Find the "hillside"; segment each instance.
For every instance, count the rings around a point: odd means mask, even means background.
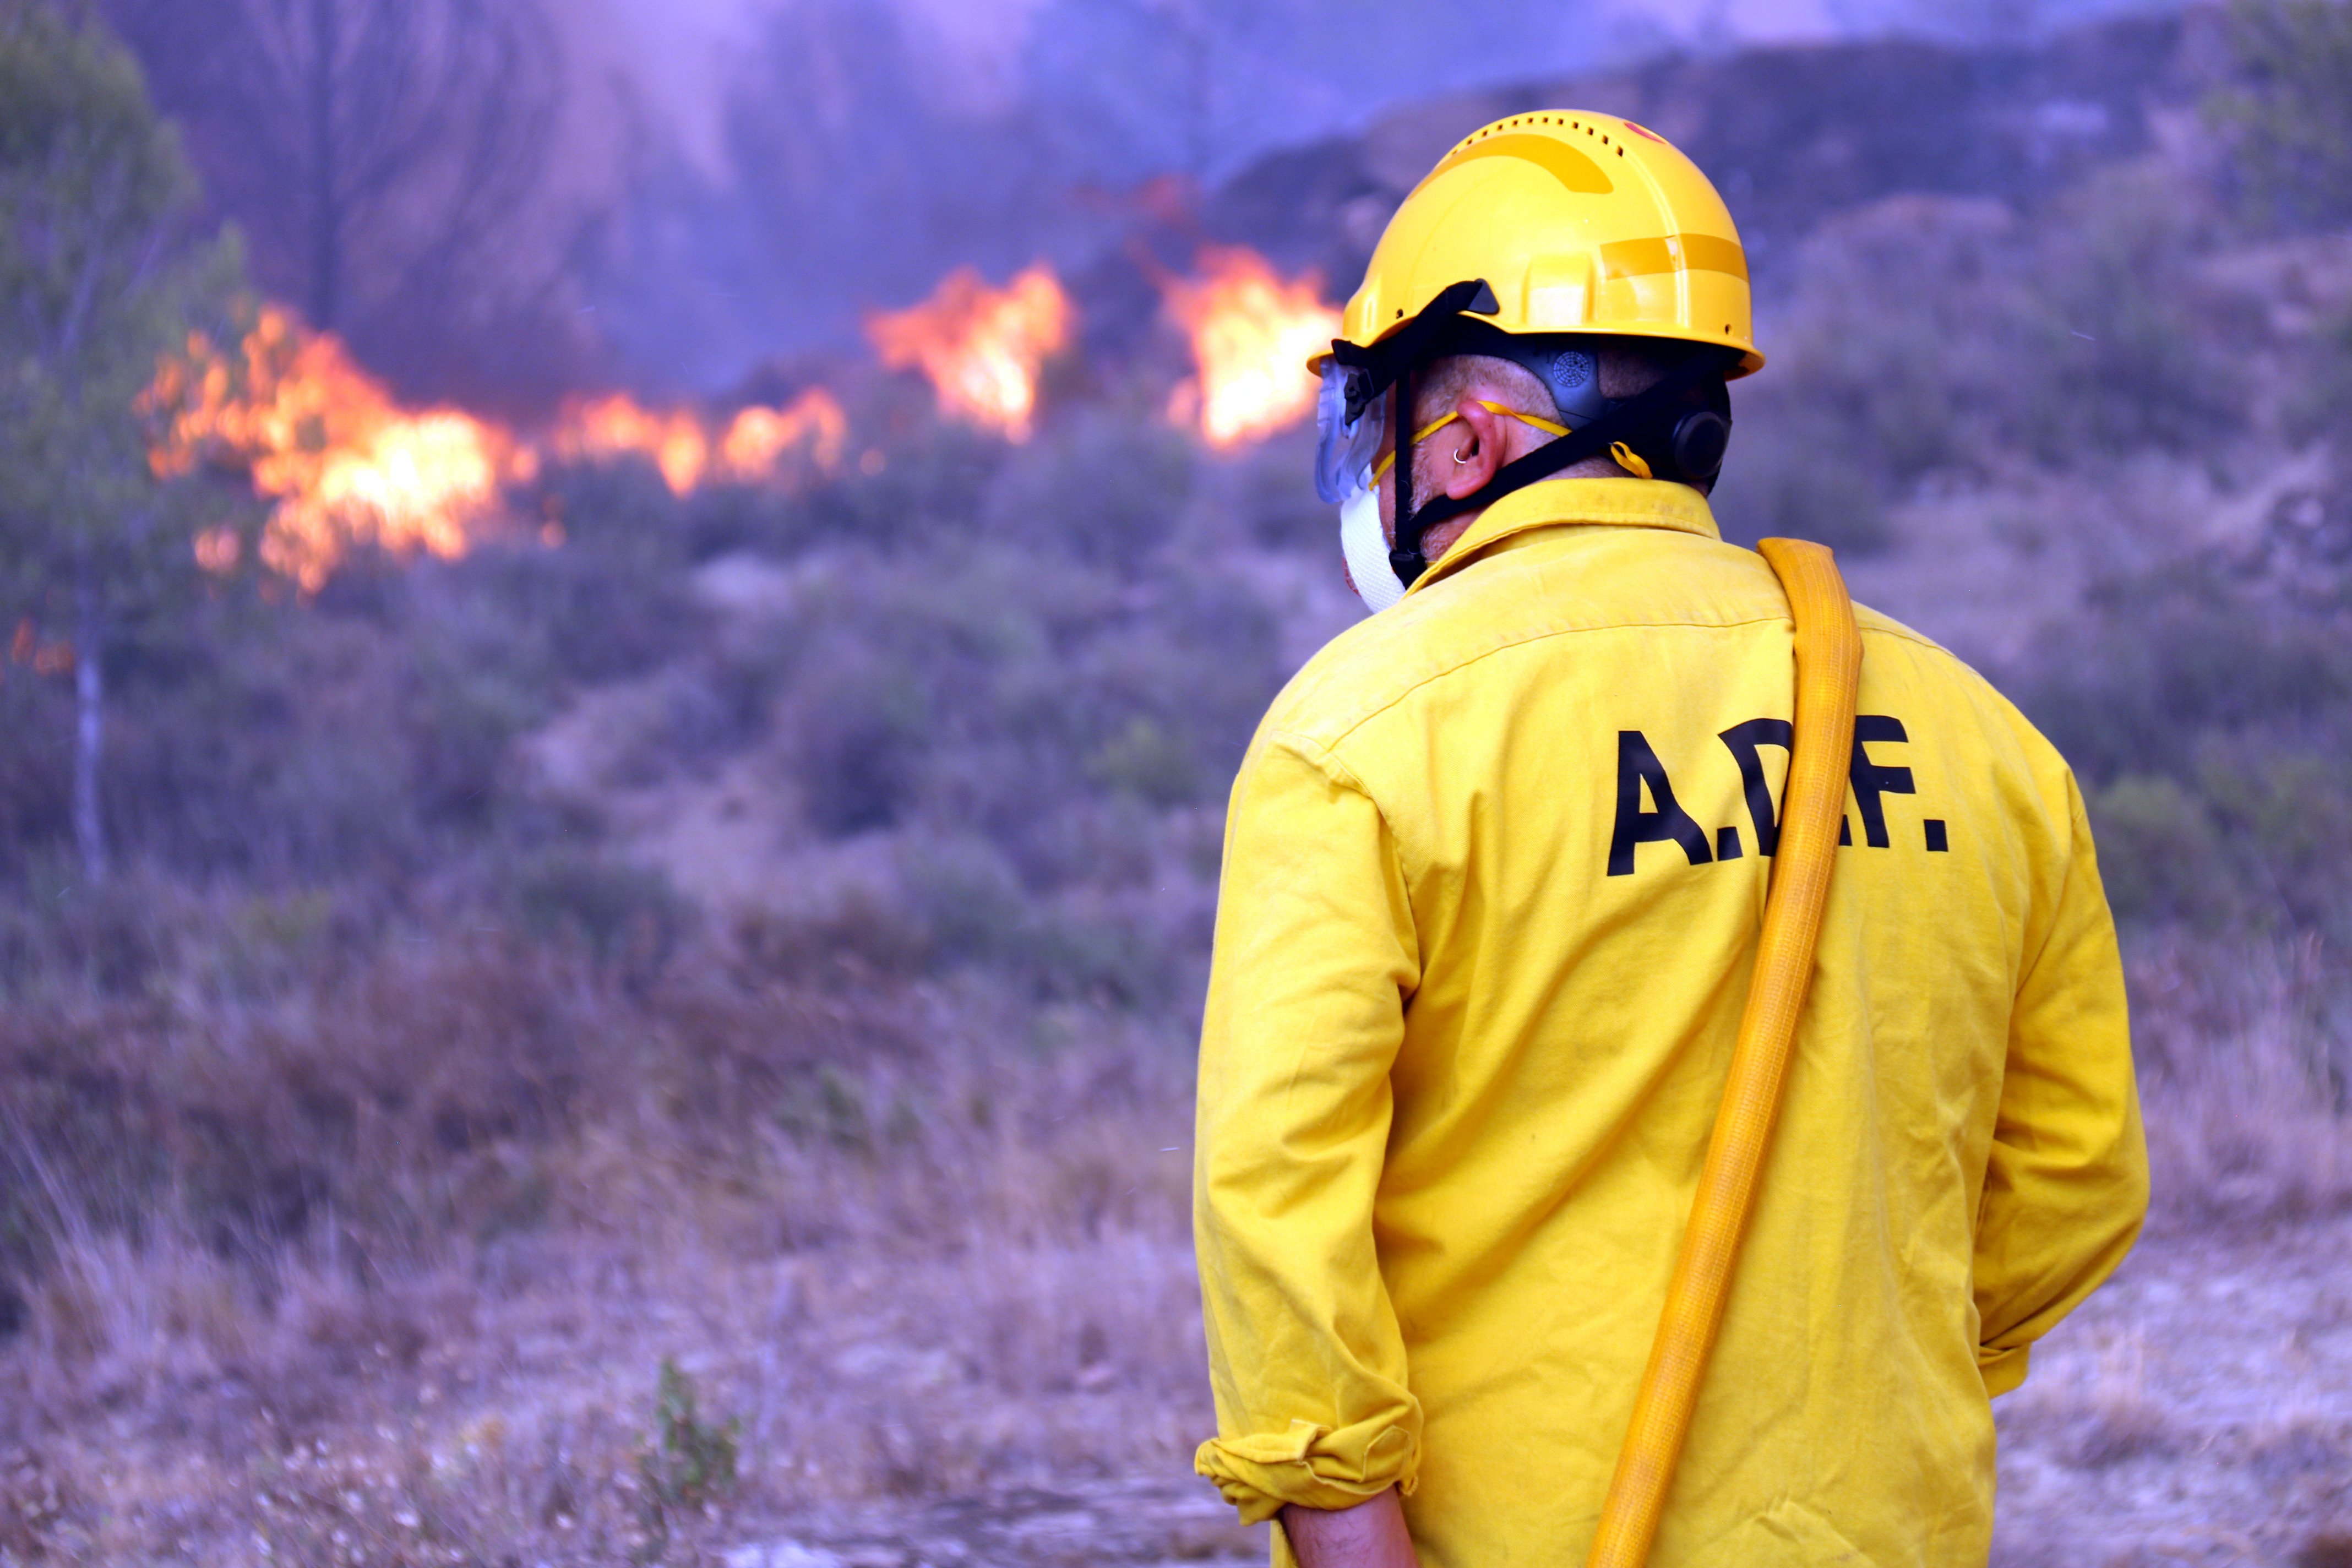
[[[1220,449],[1176,421],[1152,247],[1238,241],[1345,291],[1391,205],[1448,141],[1498,113],[1570,100],[1626,112],[1681,141],[1719,180],[1755,250],[1766,373],[1743,384],[1720,514],[1734,538],[1788,532],[1834,543],[1857,593],[1984,668],[2076,763],[2126,940],[2158,1192],[2151,1235],[2114,1290],[2054,1338],[2004,1421],[2002,1563],[2210,1561],[2334,1568],[2352,1523],[2342,1246],[2352,1191],[2352,213],[2289,220],[2250,201],[2245,147],[2207,115],[2225,23],[2197,12],[1981,52],[1891,41],[1663,60],[1617,76],[1448,98],[1262,161],[1189,210],[1178,197],[1070,281],[1076,345],[1047,363],[1015,440],[944,411],[915,375],[786,367],[810,443],[771,469],[727,469],[718,413],[679,415],[633,445],[551,437],[506,470],[497,524],[443,551],[352,547],[303,580],[225,549],[232,572],[172,557],[171,591],[107,646],[112,877],[94,881],[75,856],[73,650],[25,631],[1,673],[0,962],[0,1566],[39,1562],[881,1564],[1238,1560],[1259,1548],[1186,1489],[1207,1412],[1186,1220],[1192,1060],[1230,777],[1265,704],[1318,645],[1355,618],[1300,426]],[[200,469],[176,495],[258,535],[264,508],[241,474]]]
[[[1213,194],[1204,219],[1218,237],[1255,245],[1290,264],[1318,266],[1335,284],[1359,278],[1389,211],[1465,131],[1514,113],[1568,105],[1622,115],[1654,129],[1683,149],[1717,183],[1739,224],[1763,295],[1774,298],[1794,283],[1796,247],[1829,216],[1896,195],[1919,194],[2032,205],[2101,164],[2139,156],[2177,129],[2210,82],[2217,24],[2209,13],[2125,18],[2063,35],[2042,46],[1972,50],[1902,38],[1750,50],[1717,58],[1664,57],[1626,72],[1542,81],[1427,101],[1380,118],[1359,135],[1318,142],[1265,157]]]

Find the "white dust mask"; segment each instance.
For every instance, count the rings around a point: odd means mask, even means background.
[[[1399,603],[1406,590],[1390,563],[1388,542],[1382,531],[1377,489],[1360,480],[1340,504],[1340,539],[1348,572],[1358,595],[1370,611],[1377,613]]]
[[[1390,564],[1388,542],[1381,526],[1377,485],[1392,463],[1392,458],[1383,458],[1380,462],[1359,468],[1354,487],[1340,502],[1341,542],[1349,573],[1360,597],[1374,614],[1399,603],[1407,590]],[[1492,414],[1516,419],[1557,438],[1571,433],[1565,425],[1483,398],[1478,404]],[[1461,417],[1450,412],[1412,434],[1416,445]],[[1620,443],[1612,449],[1629,472],[1640,465],[1640,478],[1649,478],[1646,467]],[[1325,472],[1318,469],[1318,489],[1322,489]]]

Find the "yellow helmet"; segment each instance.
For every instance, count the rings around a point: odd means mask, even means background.
[[[1485,127],[1459,142],[1411,193],[1390,221],[1342,321],[1346,341],[1368,348],[1412,320],[1450,287],[1468,279],[1486,280],[1499,309],[1485,319],[1507,333],[1596,333],[1664,338],[1737,350],[1736,377],[1764,364],[1752,342],[1751,301],[1745,252],[1726,205],[1706,175],[1672,144],[1627,119],[1583,111],[1550,110],[1510,116]],[[1318,375],[1328,354],[1317,354],[1308,368]]]
[[[1343,319],[1343,336],[1307,364],[1319,378],[1316,488],[1347,515],[1387,476],[1395,491],[1387,565],[1400,594],[1425,570],[1424,531],[1606,449],[1632,472],[1711,489],[1732,428],[1726,381],[1762,368],[1754,346],[1746,257],[1727,208],[1706,177],[1664,139],[1616,116],[1553,110],[1497,120],[1458,142],[1407,197],[1389,224]],[[1555,440],[1507,464],[1475,495],[1412,504],[1413,386],[1421,363],[1459,353],[1500,355],[1545,383],[1563,422]],[[1718,351],[1694,354],[1644,392],[1621,400],[1603,395],[1595,346],[1575,341],[1597,334],[1672,340]],[[1395,458],[1385,468],[1372,462],[1385,428]]]

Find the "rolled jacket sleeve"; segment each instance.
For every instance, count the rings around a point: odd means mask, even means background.
[[[1418,980],[1417,947],[1397,847],[1374,801],[1338,762],[1306,739],[1262,734],[1245,761],[1233,796],[1200,1067],[1193,1218],[1219,1435],[1200,1447],[1195,1466],[1254,1523],[1287,1505],[1345,1509],[1396,1484],[1410,1490],[1418,1457],[1422,1413],[1407,1387],[1403,1344],[1374,1250],[1373,1210],[1392,1112],[1389,1074],[1402,1038],[1404,1002]]]
[[[2070,824],[2055,907],[2018,992],[1977,1232],[1973,1274],[1979,1326],[1979,1363],[1989,1394],[2005,1394],[2025,1381],[2029,1348],[2115,1271],[2138,1234],[2148,1203],[2148,1170],[2130,1048],[2126,997],[2115,931],[2102,888],[2080,794],[2070,776],[2065,782]]]

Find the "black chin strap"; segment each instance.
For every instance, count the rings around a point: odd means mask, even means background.
[[[1584,427],[1557,438],[1502,468],[1486,486],[1466,498],[1440,497],[1416,511],[1411,506],[1410,374],[1400,374],[1391,403],[1396,424],[1395,496],[1395,542],[1389,559],[1400,580],[1408,589],[1427,568],[1421,543],[1428,529],[1463,513],[1476,510],[1639,433],[1659,412],[1680,402],[1687,393],[1722,371],[1710,354],[1695,353],[1655,385]]]
[[[1420,546],[1424,523],[1414,512],[1411,468],[1413,411],[1412,363],[1408,358],[1399,364],[1390,401],[1393,426],[1392,448],[1396,455],[1392,463],[1394,535],[1390,554],[1391,568],[1408,589],[1427,565]]]

